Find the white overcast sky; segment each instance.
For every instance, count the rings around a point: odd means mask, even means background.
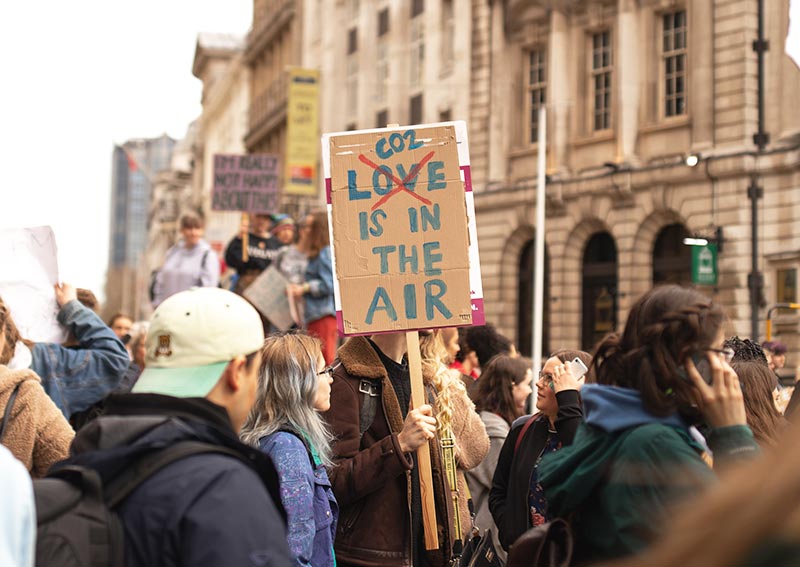
[[[0,71],[3,77],[0,96],[0,228],[47,225],[53,226],[59,248],[59,266],[62,279],[103,295],[108,249],[112,146],[134,137],[156,137],[165,132],[176,138],[182,138],[189,123],[200,114],[201,83],[190,74],[197,34],[202,31],[246,33],[252,21],[252,0],[71,0],[8,0],[0,3]],[[787,47],[800,57],[800,30],[794,31]],[[792,0],[793,21],[800,21],[800,0]]]
[[[59,264],[61,279],[104,295],[105,270],[107,266],[112,152],[114,144],[138,137],[156,137],[164,133],[182,139],[190,122],[200,115],[201,82],[190,74],[197,34],[202,31],[246,34],[252,22],[252,0],[73,0],[15,1],[0,2],[0,71],[3,75],[0,99],[0,228],[49,225],[54,229],[59,249]]]

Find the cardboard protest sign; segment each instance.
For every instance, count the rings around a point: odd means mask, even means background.
[[[355,335],[483,323],[482,298],[465,122],[451,122],[438,124],[348,132],[323,135],[322,146],[335,274],[334,291],[340,334]]]
[[[214,180],[212,192],[212,210],[264,213],[274,212],[278,208],[279,172],[279,156],[266,154],[236,155],[215,154],[214,159]]]
[[[302,319],[299,314],[296,299],[287,297],[287,289],[289,282],[286,278],[273,264],[266,269],[246,288],[242,295],[252,304],[280,331],[286,331],[294,325],[302,325]]]
[[[50,226],[29,228],[0,230],[0,265],[14,268],[4,270],[0,276],[0,296],[9,308],[15,323],[22,337],[35,342],[63,343],[67,336],[66,330],[55,320],[59,310],[55,297],[54,286],[58,281],[57,249],[54,234]]]

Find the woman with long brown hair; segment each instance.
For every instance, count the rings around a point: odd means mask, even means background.
[[[553,516],[571,519],[575,537],[575,564],[631,555],[640,551],[657,535],[668,517],[667,508],[678,500],[696,495],[713,482],[715,475],[703,457],[707,445],[713,453],[714,469],[759,454],[759,449],[748,426],[738,377],[729,364],[734,351],[723,348],[725,316],[720,306],[695,290],[669,285],[651,289],[632,306],[623,334],[611,334],[599,344],[593,363],[597,370],[598,384],[585,386],[580,394],[586,416],[570,446],[543,458],[538,475]],[[702,424],[711,428],[706,441],[702,438],[693,424]]]
[[[492,358],[485,367],[471,394],[490,440],[490,449],[488,454],[479,465],[467,473],[467,479],[475,511],[475,524],[482,529],[491,531],[495,546],[501,558],[505,559],[504,553],[501,549],[496,526],[492,518],[489,506],[489,495],[500,452],[513,422],[524,414],[526,403],[531,393],[532,373],[532,361],[526,358],[513,358],[503,353]]]
[[[775,387],[775,376],[768,366],[756,361],[734,361],[731,366],[738,376],[741,383],[747,422],[751,429],[757,442],[762,446],[775,444],[779,433],[785,421],[775,406],[773,391]]]
[[[323,210],[314,212],[306,216],[299,225],[300,235],[297,248],[309,258],[305,273],[305,282],[301,284],[294,284],[289,287],[289,293],[296,298],[302,297],[304,301],[305,325],[309,334],[321,339],[323,355],[327,364],[332,363],[336,356],[337,332],[334,303],[333,276],[327,212]]]

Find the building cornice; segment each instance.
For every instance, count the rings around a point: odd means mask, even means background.
[[[565,202],[587,195],[599,195],[606,194],[618,200],[621,204],[628,203],[633,195],[659,185],[673,186],[709,182],[713,179],[746,178],[754,175],[763,176],[783,174],[796,172],[800,159],[800,144],[769,150],[762,154],[749,150],[718,151],[701,156],[703,162],[694,167],[687,166],[682,156],[675,156],[670,163],[627,168],[623,163],[616,170],[603,166],[581,174],[548,180],[548,206],[561,208]],[[484,212],[517,206],[522,201],[534,201],[536,178],[525,178],[509,184],[493,184],[486,190],[476,192],[476,210]]]

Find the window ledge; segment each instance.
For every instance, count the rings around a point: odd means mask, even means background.
[[[680,116],[662,119],[658,122],[650,124],[640,127],[639,132],[644,134],[681,128],[691,125],[691,120],[688,114]]]
[[[597,132],[584,136],[578,137],[572,142],[572,146],[579,147],[598,143],[611,141],[616,138],[616,132],[612,129]]]
[[[510,149],[508,155],[511,158],[528,157],[532,156],[536,154],[538,149],[538,144],[529,144],[531,145],[517,146]]]

